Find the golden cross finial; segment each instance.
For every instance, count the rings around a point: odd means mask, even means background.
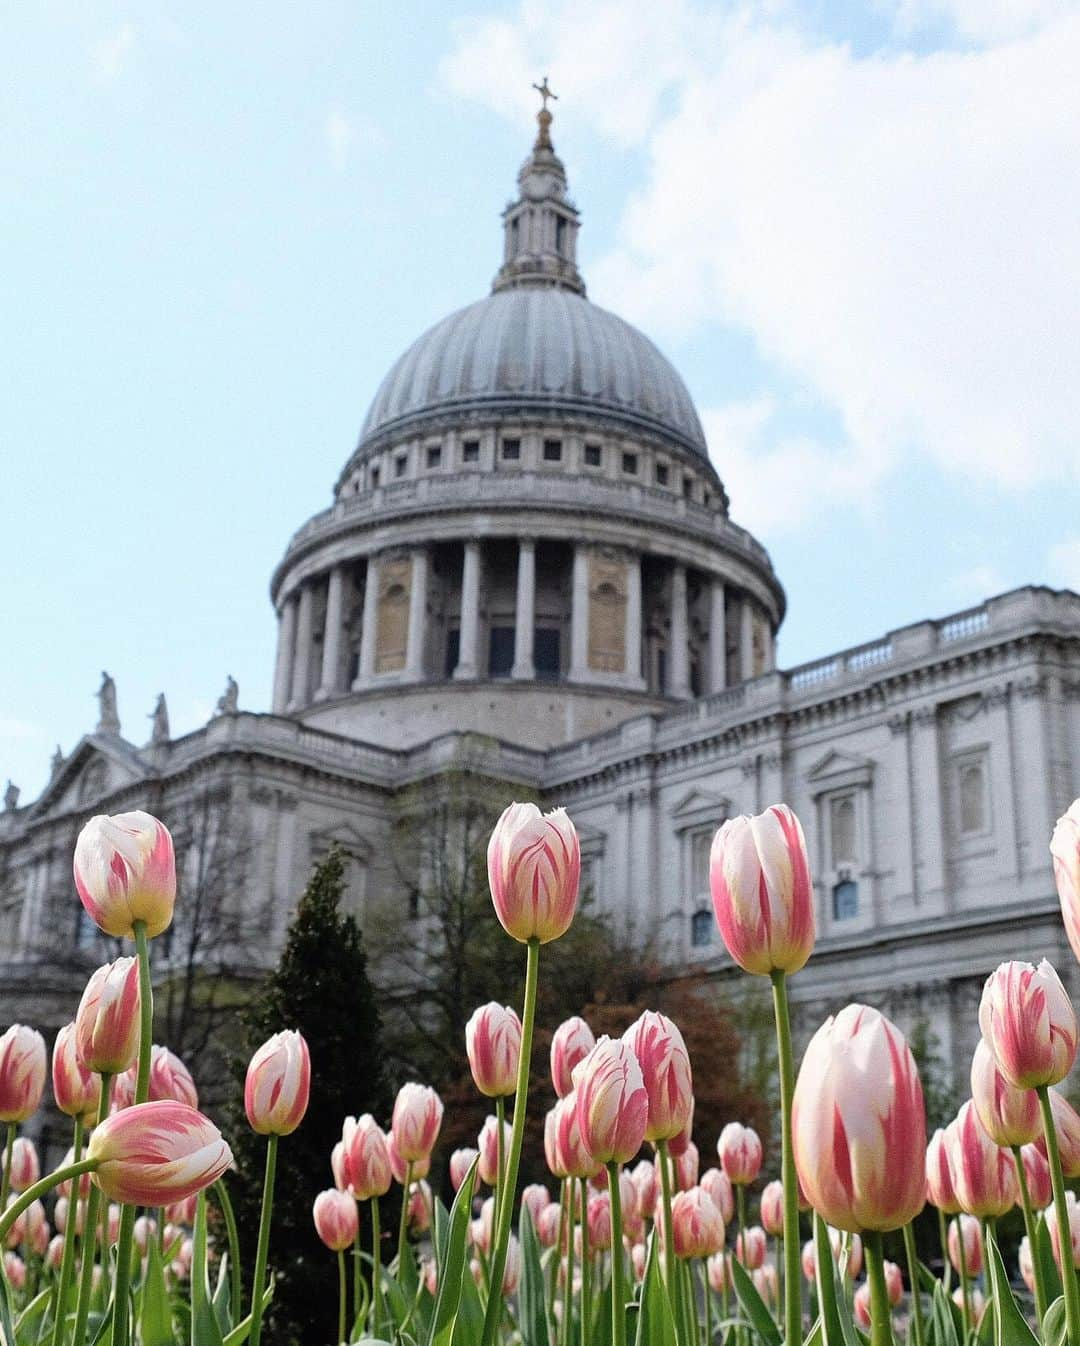
[[[551,90],[548,83],[548,76],[545,75],[541,84],[533,83],[532,87],[539,93],[542,99],[542,110],[546,111],[548,99],[558,100],[558,95]]]

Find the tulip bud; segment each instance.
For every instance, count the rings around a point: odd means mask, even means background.
[[[1063,1174],[1066,1179],[1080,1178],[1080,1115],[1057,1089],[1049,1088],[1048,1093],[1054,1125],[1056,1131]],[[1045,1136],[1040,1136],[1036,1142],[1041,1152],[1046,1155]]]
[[[522,1253],[520,1244],[516,1236],[511,1233],[507,1246],[502,1285],[502,1293],[504,1297],[511,1297],[516,1294],[520,1284],[522,1269]]]
[[[27,1247],[39,1255],[43,1255],[48,1245],[50,1230],[44,1207],[40,1199],[35,1199],[27,1208],[24,1214],[24,1226],[23,1241]]]
[[[449,1167],[451,1182],[455,1192],[459,1190],[473,1164],[479,1158],[479,1150],[468,1147],[455,1150],[450,1158]]]
[[[121,1219],[121,1205],[114,1203],[108,1206],[106,1217],[106,1242],[110,1247],[115,1244],[118,1239]]]
[[[700,1159],[697,1146],[691,1141],[683,1152],[674,1161],[674,1187],[680,1191],[686,1191],[697,1185],[700,1165]]]
[[[191,1073],[181,1059],[165,1046],[153,1045],[151,1051],[148,1101],[174,1101],[195,1109],[198,1105],[198,1093]]]
[[[977,1329],[982,1319],[986,1306],[985,1298],[981,1290],[976,1286],[969,1287],[968,1300],[970,1307],[973,1324]],[[961,1312],[965,1312],[965,1306],[962,1286],[957,1286],[952,1293],[952,1301]]]
[[[388,1193],[392,1180],[391,1162],[386,1137],[371,1114],[364,1114],[357,1120],[351,1117],[345,1119],[342,1136],[344,1185],[356,1201],[370,1200]]]
[[[59,1196],[54,1206],[53,1217],[57,1230],[62,1234],[67,1232],[72,1210],[71,1202],[68,1196]],[[85,1206],[80,1202],[75,1205],[76,1217],[76,1233],[81,1235],[83,1231]],[[20,1237],[15,1242],[21,1241],[21,1228]]]
[[[49,1242],[45,1256],[46,1266],[53,1271],[59,1271],[63,1257],[64,1243],[64,1235],[56,1234]]]
[[[232,1163],[232,1154],[217,1128],[204,1116],[183,1103],[161,1101],[136,1105],[109,1117],[93,1131],[87,1149],[87,1157],[98,1162],[92,1178],[107,1199],[138,1206],[155,1207],[179,1202],[215,1182]]]
[[[904,1290],[902,1273],[899,1265],[884,1259],[884,1272],[888,1301],[893,1308],[898,1307],[903,1297]]]
[[[647,1264],[647,1249],[643,1243],[635,1243],[631,1248],[631,1264],[635,1282],[640,1284],[643,1280]]]
[[[111,816],[95,815],[83,828],[76,843],[73,866],[76,888],[85,909],[105,935],[134,938],[134,921],[144,921],[149,939],[163,932],[172,921],[176,889],[175,862],[171,835],[161,822],[142,811]]]
[[[10,1287],[18,1292],[24,1288],[27,1276],[26,1263],[15,1253],[7,1250],[3,1257],[4,1274]]]
[[[752,1281],[760,1296],[767,1306],[774,1307],[779,1303],[779,1283],[776,1267],[770,1263],[764,1263],[752,1272]]]
[[[568,1176],[558,1149],[558,1109],[560,1101],[545,1114],[543,1136],[545,1160],[552,1176],[561,1181]]]
[[[963,1104],[957,1117],[946,1130],[946,1140],[957,1199],[962,1210],[980,1219],[1004,1215],[1017,1200],[1018,1184],[1014,1162],[1010,1153],[996,1145],[983,1127],[973,1103],[969,1100]]]
[[[606,1251],[612,1247],[612,1219],[609,1193],[599,1192],[589,1196],[587,1214],[590,1245],[593,1251]]]
[[[47,1066],[45,1043],[40,1033],[29,1027],[14,1023],[0,1038],[0,1122],[15,1123],[27,1120],[39,1107],[44,1089]]]
[[[563,1174],[569,1178],[594,1179],[599,1177],[602,1185],[602,1166],[586,1147],[581,1133],[578,1112],[578,1096],[576,1090],[558,1101],[554,1110],[554,1141],[557,1155],[556,1162]]]
[[[496,913],[507,934],[523,943],[535,938],[542,944],[558,938],[568,929],[576,909],[580,876],[580,848],[575,828],[563,808],[543,815],[534,803],[513,803],[503,812],[492,834],[487,851],[489,884]]]
[[[754,817],[744,816],[728,819],[716,833],[710,853],[710,885],[715,916],[725,944],[734,961],[747,972],[766,975],[777,969],[792,974],[803,967],[815,947],[815,922],[813,894],[804,836],[798,818],[786,804],[779,804]]]
[[[404,1159],[400,1155],[393,1131],[385,1133],[386,1148],[393,1180],[402,1186],[406,1183],[409,1167]],[[412,1177],[417,1180],[425,1178],[429,1175],[431,1164],[430,1157],[419,1160],[413,1161],[411,1165]]]
[[[494,1197],[488,1197],[482,1202],[479,1217],[473,1221],[472,1234],[474,1244],[486,1258],[490,1253],[494,1227]]]
[[[528,1184],[521,1194],[521,1203],[522,1208],[528,1209],[534,1228],[536,1227],[541,1213],[551,1202],[550,1195],[547,1188],[541,1184]]]
[[[658,1193],[658,1179],[655,1164],[650,1160],[642,1159],[629,1174],[637,1191],[637,1209],[646,1214],[652,1211],[656,1204]]]
[[[725,1236],[724,1220],[717,1206],[701,1187],[693,1187],[688,1190],[677,1192],[672,1201],[672,1236],[675,1255],[681,1259],[704,1258],[722,1250]]]
[[[140,1032],[140,997],[138,960],[133,957],[125,957],[99,967],[91,976],[83,993],[75,1018],[75,1030],[78,1054],[83,1066],[94,1072],[115,1075],[125,1071],[135,1062],[138,1053]]]
[[[164,1211],[165,1220],[174,1225],[192,1227],[195,1219],[197,1204],[197,1194],[193,1194],[183,1200],[169,1204]],[[166,1236],[166,1248],[170,1241]]]
[[[1074,954],[1080,960],[1080,800],[1076,800],[1056,824],[1050,845],[1054,874],[1066,933]]]
[[[816,1249],[813,1240],[808,1240],[803,1246],[801,1253],[801,1267],[805,1279],[812,1284],[816,1282]]]
[[[763,1146],[756,1131],[737,1122],[731,1122],[724,1126],[717,1143],[717,1150],[723,1170],[731,1182],[736,1185],[746,1185],[754,1182],[759,1174],[763,1158]]]
[[[645,1011],[623,1035],[623,1040],[630,1046],[638,1060],[648,1098],[648,1117],[645,1138],[651,1142],[669,1139],[679,1134],[690,1119],[693,1099],[691,1067],[687,1050],[680,1030],[669,1018],[655,1011]]]
[[[111,1111],[118,1112],[132,1106],[135,1101],[137,1067],[133,1067],[114,1078],[111,1087]]]
[[[973,1101],[985,1129],[995,1143],[1006,1148],[1027,1145],[1043,1132],[1038,1096],[1034,1089],[1016,1089],[998,1069],[993,1053],[984,1039],[980,1039],[973,1057],[970,1080]]]
[[[1066,1198],[1071,1256],[1074,1267],[1080,1265],[1080,1209],[1075,1194],[1071,1191],[1066,1191]],[[1060,1272],[1062,1268],[1062,1242],[1055,1205],[1051,1205],[1047,1210],[1044,1217],[1050,1238],[1054,1258]]]
[[[36,1147],[31,1139],[20,1136],[15,1139],[12,1146],[10,1168],[10,1189],[15,1192],[21,1192],[34,1185],[40,1178],[40,1163]],[[0,1159],[0,1165],[6,1168],[8,1161],[6,1147]]]
[[[853,1298],[853,1308],[855,1322],[863,1331],[869,1333],[872,1323],[870,1297],[870,1286],[868,1282],[864,1282],[856,1288]]]
[[[409,1230],[416,1235],[422,1234],[430,1228],[432,1207],[432,1196],[430,1187],[426,1181],[421,1180],[413,1183],[409,1189],[407,1209],[407,1221]]]
[[[731,1181],[722,1169],[710,1168],[701,1177],[700,1184],[713,1200],[720,1211],[726,1225],[732,1222],[735,1212],[735,1200],[733,1187]]]
[[[478,1173],[481,1180],[489,1186],[493,1187],[497,1184],[499,1176],[499,1126],[496,1117],[489,1115],[485,1120],[478,1139],[479,1158]],[[503,1144],[502,1151],[504,1158],[508,1155],[512,1136],[512,1128],[509,1123],[503,1122]]]
[[[536,1223],[536,1232],[541,1246],[545,1248],[554,1247],[558,1241],[562,1214],[562,1209],[559,1203],[550,1203],[539,1213]]]
[[[471,1072],[478,1091],[486,1097],[506,1097],[515,1094],[521,1047],[522,1026],[517,1014],[512,1008],[491,1002],[476,1009],[466,1025],[466,1050]]]
[[[857,1279],[862,1269],[863,1261],[863,1244],[859,1234],[848,1232],[829,1226],[828,1233],[831,1249],[839,1270],[853,1281]]]
[[[300,1124],[307,1110],[310,1090],[310,1056],[306,1040],[297,1030],[287,1030],[274,1035],[261,1045],[251,1058],[246,1075],[244,1098],[245,1112],[250,1125],[257,1134],[282,1136],[292,1134]]]
[[[949,1222],[947,1241],[949,1259],[956,1272],[972,1277],[979,1275],[982,1268],[982,1247],[979,1222],[974,1216],[963,1213]]]
[[[58,1031],[54,1044],[52,1058],[52,1079],[54,1096],[58,1109],[67,1116],[88,1118],[95,1122],[100,1100],[101,1082],[99,1077],[81,1061],[78,1050],[76,1026],[74,1022],[65,1025]]]
[[[718,1252],[708,1258],[706,1266],[710,1288],[717,1294],[721,1294],[734,1288],[733,1274],[731,1268],[731,1254],[727,1252]]]
[[[152,1217],[141,1216],[136,1219],[133,1229],[134,1242],[141,1255],[146,1255],[149,1243],[157,1234],[157,1222]]]
[[[327,1189],[317,1195],[313,1204],[313,1218],[316,1231],[320,1239],[330,1251],[339,1252],[351,1247],[358,1233],[359,1227],[357,1204],[352,1196],[336,1189]]]
[[[579,1016],[573,1016],[558,1027],[553,1035],[550,1050],[551,1075],[556,1094],[561,1099],[573,1090],[572,1073],[577,1064],[587,1056],[595,1044],[595,1037],[589,1025]]]
[[[783,1236],[783,1218],[784,1214],[783,1189],[782,1182],[774,1180],[767,1184],[761,1193],[760,1204],[761,1223],[767,1234],[776,1237]]]
[[[926,1162],[927,1200],[947,1216],[957,1213],[960,1208],[956,1196],[945,1130],[939,1127],[934,1133],[927,1147]]]
[[[922,1089],[914,1058],[904,1037],[892,1023],[873,1008],[851,1004],[817,1030],[806,1051],[795,1087],[792,1115],[793,1142],[798,1175],[810,1203],[829,1222],[847,1230],[887,1231],[902,1227],[918,1214],[925,1202],[926,1125]]]
[[[421,1280],[428,1294],[434,1298],[437,1294],[438,1276],[437,1262],[431,1258],[425,1258],[421,1260],[420,1276]]]
[[[615,1041],[603,1035],[590,1053],[575,1069],[577,1120],[582,1142],[593,1159],[602,1164],[627,1162],[635,1156],[641,1147],[648,1119],[648,1097],[637,1057],[625,1041]]]
[[[1020,1151],[1031,1205],[1034,1210],[1041,1210],[1049,1206],[1052,1200],[1052,1181],[1048,1161],[1036,1144],[1022,1146]]]
[[[751,1271],[763,1265],[767,1252],[767,1239],[764,1229],[759,1226],[750,1226],[738,1233],[736,1237],[735,1255],[738,1261],[746,1268]]]
[[[391,1130],[399,1156],[406,1163],[429,1159],[438,1137],[443,1116],[443,1105],[435,1089],[410,1081],[401,1087],[394,1105]]]
[[[987,979],[980,1004],[979,1025],[1005,1079],[1019,1089],[1031,1089],[1058,1083],[1068,1074],[1076,1057],[1078,1032],[1077,1019],[1070,1000],[1052,966],[1044,958],[1038,967],[1020,962],[1005,962]]]
[[[1026,1235],[1021,1239],[1018,1251],[1018,1269],[1030,1294],[1034,1294],[1035,1281],[1030,1242]]]

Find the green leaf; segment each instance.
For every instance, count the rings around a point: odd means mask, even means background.
[[[854,1336],[854,1328],[849,1307],[844,1296],[842,1284],[838,1280],[836,1266],[826,1226],[820,1216],[814,1215],[815,1262],[817,1269],[817,1289],[823,1342],[823,1346],[849,1346]]]
[[[545,1285],[541,1262],[540,1248],[529,1208],[523,1204],[519,1220],[519,1233],[522,1255],[522,1273],[519,1300],[519,1325],[524,1346],[548,1346],[550,1339],[550,1328],[547,1317]]]
[[[141,1305],[139,1322],[141,1346],[173,1346],[172,1318],[158,1238],[153,1236],[147,1239],[147,1264],[141,1292]]]
[[[946,1293],[943,1284],[931,1276],[933,1287],[930,1291],[931,1295],[931,1313],[928,1325],[927,1346],[959,1346],[963,1334],[962,1316],[958,1316],[955,1306]],[[926,1269],[920,1266],[920,1278]]]
[[[250,1312],[244,1319],[225,1336],[223,1346],[243,1346],[250,1334],[251,1322]],[[263,1293],[262,1308],[265,1324],[265,1313],[273,1298],[274,1290],[274,1284],[272,1280]]]
[[[191,1292],[191,1346],[223,1346],[223,1337],[211,1301],[208,1274],[206,1200],[204,1191],[198,1194],[193,1239],[193,1255],[190,1278]]]
[[[647,1260],[638,1313],[635,1346],[676,1346],[675,1322],[669,1295],[661,1272],[658,1240],[654,1233],[650,1238]]]
[[[994,1311],[994,1346],[1035,1346],[1037,1339],[1018,1307],[1011,1290],[994,1234],[988,1229],[986,1239],[990,1287],[993,1291]]]
[[[1053,1255],[1052,1245],[1044,1213],[1039,1213],[1036,1222],[1036,1247],[1032,1249],[1033,1261],[1037,1258],[1048,1301],[1052,1304],[1055,1300],[1063,1295],[1063,1288],[1057,1265]]]
[[[737,1259],[732,1258],[731,1265],[735,1292],[753,1327],[767,1346],[782,1346],[782,1336],[773,1318],[745,1269]]]
[[[1051,1303],[1043,1320],[1042,1329],[1045,1346],[1067,1346],[1067,1317],[1064,1296],[1060,1296]]]
[[[450,1214],[445,1254],[438,1276],[436,1302],[429,1333],[426,1339],[429,1345],[450,1343],[454,1335],[454,1327],[462,1297],[462,1280],[466,1275],[471,1280],[468,1264],[467,1239],[472,1208],[472,1196],[478,1162],[476,1158],[456,1195]]]

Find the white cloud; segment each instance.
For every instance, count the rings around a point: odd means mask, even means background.
[[[115,32],[98,40],[91,48],[91,57],[96,74],[102,80],[108,82],[117,79],[126,68],[136,45],[136,30],[130,22],[123,22]]]
[[[945,584],[945,590],[949,597],[959,603],[976,603],[1003,591],[1009,587],[994,564],[977,564],[952,576]]]
[[[1075,537],[1060,542],[1051,546],[1048,553],[1048,567],[1051,581],[1057,585],[1080,593],[1080,537]]]
[[[765,2],[722,11],[679,0],[661,7],[638,0],[590,7],[585,18],[571,0],[525,1],[514,16],[462,26],[442,72],[449,87],[519,119],[531,79],[546,69],[565,99],[559,108],[622,144],[640,143],[648,158],[643,184],[624,209],[613,248],[589,271],[590,294],[661,337],[722,324],[749,334],[780,387],[797,384],[842,427],[829,445],[790,436],[791,416],[768,416],[756,433],[772,467],[812,478],[841,499],[861,495],[914,455],[925,455],[948,473],[1013,489],[1043,481],[1074,482],[1080,472],[1080,386],[1072,353],[1080,348],[1080,177],[1068,170],[1080,157],[1080,9],[1075,5],[1024,0],[1025,23],[994,44],[988,20],[982,48],[920,54],[893,47],[862,56],[845,43],[800,32],[789,8]],[[791,508],[767,504],[748,467],[713,444],[740,520],[752,509],[793,521]],[[984,10],[980,0],[949,0],[951,20]]]
[[[377,123],[363,116],[349,116],[339,109],[332,109],[325,122],[324,132],[332,166],[338,171],[343,171],[354,148],[373,150],[383,148],[386,142],[385,135]]]
[[[897,26],[904,32],[915,31],[943,22],[951,25],[960,36],[976,41],[996,42],[1035,32],[1060,17],[1076,10],[1076,0],[900,0],[896,14]]]

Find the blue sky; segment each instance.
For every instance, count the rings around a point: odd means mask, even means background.
[[[0,525],[7,570],[0,600],[0,771],[35,796],[56,742],[68,751],[94,723],[100,670],[115,675],[126,735],[143,742],[157,691],[167,692],[174,734],[200,725],[232,672],[246,709],[267,707],[275,637],[266,584],[291,532],[326,503],[382,372],[421,329],[486,291],[499,257],[499,215],[532,134],[531,80],[547,72],[560,95],[554,136],[584,218],[581,257],[591,296],[644,327],[681,369],[700,408],[736,517],[768,544],[790,599],[779,655],[787,666],[1026,582],[1080,585],[1079,434],[1080,11],[1056,0],[922,0],[723,4],[654,1],[259,5],[55,3],[8,8],[0,22],[0,155],[3,330]]]

